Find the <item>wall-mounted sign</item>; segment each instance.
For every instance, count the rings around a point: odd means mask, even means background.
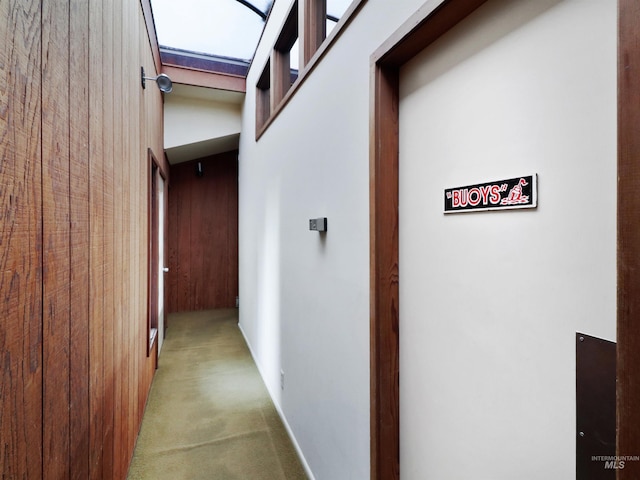
[[[535,208],[537,204],[537,174],[461,187],[445,189],[444,194],[444,213],[452,213],[485,210],[493,210],[527,208]]]

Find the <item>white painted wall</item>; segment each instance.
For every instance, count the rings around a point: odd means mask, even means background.
[[[239,172],[240,323],[268,387],[277,402],[316,480],[366,479],[369,475],[369,178],[369,59],[374,50],[417,9],[422,1],[369,0],[360,13],[257,143],[255,139],[255,86],[290,2],[277,0],[248,78],[240,143]],[[308,219],[322,216],[328,217],[328,233],[323,237],[308,229]],[[280,369],[285,372],[285,389],[280,390]]]
[[[534,2],[498,0],[489,3],[440,41],[422,53],[401,71],[400,158],[401,462],[403,478],[519,480],[575,478],[575,333],[581,332],[615,341],[616,247],[616,2],[612,0],[538,0]],[[443,215],[443,189],[534,173],[539,175],[539,206],[537,210]]]
[[[202,142],[212,139],[240,134],[241,122],[241,103],[236,103],[187,97],[175,92],[165,96],[164,114],[165,122],[165,149]]]
[[[424,364],[434,353],[422,348],[427,318],[461,319],[462,313],[471,311],[480,318],[468,325],[473,340],[465,341],[490,356],[484,361],[502,381],[514,381],[527,374],[531,399],[542,395],[541,403],[510,404],[504,408],[512,413],[547,408],[551,395],[566,395],[552,411],[543,410],[539,424],[522,426],[521,440],[529,427],[536,433],[526,444],[547,452],[544,442],[561,443],[563,459],[553,453],[554,475],[536,478],[565,478],[572,466],[573,422],[572,367],[563,362],[555,374],[550,355],[573,358],[573,333],[577,329],[608,338],[613,337],[615,252],[615,171],[600,168],[604,160],[614,163],[615,97],[612,87],[615,77],[613,5],[606,1],[567,1],[553,10],[547,26],[541,14],[523,31],[515,27],[508,42],[517,41],[533,27],[555,36],[534,36],[546,55],[529,53],[532,67],[546,61],[560,69],[552,75],[527,77],[522,70],[528,59],[520,55],[510,60],[519,84],[500,77],[496,81],[509,91],[496,100],[500,105],[518,100],[536,112],[535,121],[503,121],[504,135],[484,146],[479,136],[451,141],[458,151],[466,145],[479,147],[456,163],[434,165],[421,189],[438,208],[419,206],[415,214],[455,232],[481,232],[480,244],[497,250],[491,242],[519,236],[516,226],[533,235],[525,246],[502,242],[500,268],[519,267],[522,262],[537,273],[525,282],[526,289],[507,284],[507,293],[501,296],[458,280],[452,286],[465,296],[440,288],[443,298],[417,307],[403,288],[403,343],[413,327],[417,341],[404,346],[402,368],[403,478],[426,478],[416,459],[436,458],[436,452],[457,466],[466,460],[451,441],[433,451],[435,439],[407,426],[409,421],[425,427],[426,405],[442,402],[420,372],[445,371],[470,360],[452,341],[449,348],[463,356],[457,361]],[[239,165],[240,324],[267,385],[316,480],[369,479],[369,149],[370,55],[423,4],[423,0],[370,0],[257,143],[255,139],[255,86],[290,2],[277,0],[247,80],[247,93],[242,113]],[[540,208],[535,212],[441,218],[442,188],[462,183],[533,171],[540,173]],[[452,377],[452,387],[468,396],[451,404],[457,413],[492,406],[490,410],[465,417],[475,419],[470,429],[509,418],[500,405],[491,405],[492,392],[481,388],[480,377]],[[469,252],[450,252],[448,243],[468,248],[468,243],[418,230],[416,260],[434,275],[447,274],[445,260],[459,267],[469,259]],[[547,473],[546,459],[525,456],[502,428],[482,441],[483,453],[470,456],[473,464],[485,467],[491,459],[479,458],[498,442],[519,455],[506,459],[509,464]],[[570,200],[570,181],[577,177],[591,187],[596,176],[609,190],[586,213]],[[515,330],[529,343],[541,346],[534,352],[510,343],[507,351],[496,349],[512,337],[512,324],[493,315],[504,300],[504,307],[531,307]],[[432,130],[416,125],[420,132],[403,134],[403,149],[414,155],[416,168],[427,167],[419,140]],[[435,284],[434,277],[408,270],[403,252],[402,284],[426,293],[423,281]],[[328,216],[328,233],[324,237],[308,230],[308,218]],[[561,104],[546,106],[530,98],[531,89],[551,92]],[[505,112],[480,105],[489,129]],[[607,6],[596,33],[586,33],[601,5]],[[404,106],[413,103],[411,82],[403,83]],[[482,478],[456,471],[428,478]],[[474,79],[467,78],[466,97],[479,89]],[[415,116],[425,112],[424,103],[420,113],[403,108],[403,115]],[[569,69],[562,66],[576,54],[580,58]],[[595,53],[591,47],[599,38],[606,44]],[[566,30],[580,37],[567,44]],[[437,258],[417,256],[425,252],[440,252]],[[547,426],[552,430],[543,440],[538,433]],[[482,271],[474,256],[470,271]],[[523,401],[522,395],[512,393],[507,400]],[[586,73],[585,50],[593,61]],[[285,374],[284,390],[280,389],[280,370]],[[441,121],[431,128],[442,129],[449,124]],[[582,103],[586,90],[595,96]],[[563,41],[559,52],[554,51],[556,41]],[[561,166],[569,157],[573,167]],[[406,370],[408,360],[418,368]],[[414,103],[424,102],[420,91]],[[516,10],[514,20],[526,14]],[[557,389],[550,394],[548,381]],[[582,75],[571,74],[578,67]]]

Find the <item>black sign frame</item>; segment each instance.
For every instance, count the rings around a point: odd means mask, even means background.
[[[445,189],[444,194],[444,213],[462,213],[476,211],[508,210],[517,209],[528,209],[537,207],[537,173],[513,178]]]

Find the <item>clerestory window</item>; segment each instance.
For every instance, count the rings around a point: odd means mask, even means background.
[[[281,110],[298,87],[319,61],[366,0],[294,0],[291,5],[271,53],[256,85],[256,140],[260,137],[272,120]]]

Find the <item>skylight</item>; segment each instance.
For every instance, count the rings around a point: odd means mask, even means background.
[[[343,15],[353,0],[327,0],[327,15],[328,19],[327,28],[327,33],[334,27],[337,22]]]
[[[272,0],[179,0],[151,0],[158,41],[161,46],[218,56],[248,60],[252,59],[264,25],[264,19],[245,4],[251,5],[264,14],[268,13]]]
[[[252,59],[264,25],[264,20],[274,0],[151,0],[156,30],[160,46],[219,57],[233,58],[248,61]],[[327,35],[331,31],[347,9],[352,0],[327,0]]]

